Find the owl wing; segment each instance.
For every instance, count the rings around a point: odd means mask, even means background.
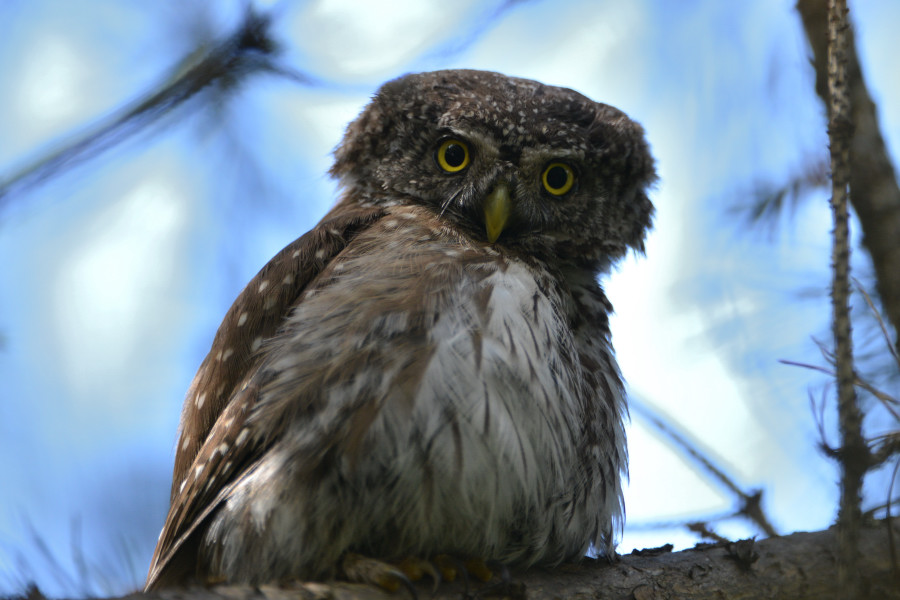
[[[356,235],[384,215],[384,209],[341,202],[313,229],[286,247],[268,262],[243,290],[227,313],[217,332],[209,352],[191,383],[184,403],[174,469],[170,508],[153,556],[146,586],[147,590],[182,581],[193,574],[198,537],[195,533],[236,484],[238,474],[249,475],[266,446],[267,440],[251,439],[243,425],[258,397],[264,374],[259,371],[258,349],[264,340],[275,335],[307,287],[334,257],[344,249]]]

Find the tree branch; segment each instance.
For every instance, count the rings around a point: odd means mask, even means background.
[[[507,590],[494,589],[502,595],[504,591],[512,598],[524,594],[531,600],[568,598],[568,599],[629,600],[677,598],[683,600],[728,598],[729,600],[769,599],[832,600],[841,597],[836,583],[836,528],[814,533],[798,533],[759,541],[750,540],[730,544],[713,544],[673,553],[665,549],[638,552],[622,557],[611,565],[604,560],[586,560],[580,565],[565,565],[553,570],[534,569],[524,573],[512,572],[510,579],[513,583]],[[410,595],[402,591],[390,594],[363,585],[342,583],[297,584],[287,587],[218,586],[210,589],[169,589],[149,594],[135,593],[121,600],[406,600]],[[861,598],[872,600],[900,598],[900,587],[892,581],[887,521],[881,521],[860,531],[860,578],[864,582]],[[457,600],[470,596],[473,591],[481,597],[490,596],[483,584],[472,585],[469,596],[463,596],[464,585],[458,582],[444,583],[433,598],[436,600]],[[431,582],[419,583],[415,586],[420,598],[431,598]],[[900,534],[900,518],[892,521],[895,535]],[[29,593],[29,600],[40,600],[42,598],[35,589]]]
[[[894,345],[900,350],[900,241],[900,188],[880,130],[876,107],[868,92],[857,57],[853,29],[846,29],[846,80],[850,102],[850,119],[854,126],[851,142],[850,171],[850,184],[853,191],[850,201],[858,218],[863,235],[863,244],[871,256],[877,280],[877,290],[885,312],[894,329]],[[813,52],[813,63],[816,74],[816,91],[829,110],[827,78],[827,3],[821,0],[798,0],[797,7]]]
[[[832,263],[832,319],[838,399],[839,427],[842,447],[839,454],[842,471],[840,504],[838,520],[839,582],[844,597],[850,599],[859,597],[859,532],[861,520],[861,495],[863,479],[869,464],[869,453],[862,434],[862,415],[856,395],[849,302],[850,296],[849,268],[850,264],[848,198],[850,194],[851,144],[853,125],[847,77],[848,20],[846,0],[828,0],[828,75],[829,137],[831,154],[832,188],[831,204],[834,221]]]

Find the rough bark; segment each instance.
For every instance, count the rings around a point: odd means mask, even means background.
[[[853,192],[850,200],[863,232],[863,245],[871,256],[877,280],[877,288],[883,308],[894,329],[896,346],[900,349],[900,188],[880,130],[876,108],[868,92],[858,60],[852,28],[847,33],[847,82],[852,109],[851,120],[854,128],[851,143],[851,166],[850,185]],[[797,7],[813,51],[813,62],[816,74],[816,91],[828,107],[828,60],[827,43],[828,3],[822,0],[798,0]]]
[[[832,259],[832,324],[835,352],[838,415],[842,446],[839,453],[842,476],[838,523],[839,583],[844,598],[858,598],[861,583],[857,566],[859,560],[858,537],[862,517],[861,504],[862,483],[869,464],[869,454],[862,432],[862,415],[856,393],[850,315],[850,260],[848,199],[853,197],[856,189],[851,189],[851,144],[853,132],[852,109],[847,79],[848,37],[850,30],[846,0],[829,0],[828,39],[828,79],[829,133],[832,179],[833,246]]]
[[[583,564],[562,566],[554,570],[532,570],[524,573],[514,572],[510,575],[512,596],[533,599],[655,600],[678,599],[686,600],[715,599],[743,600],[755,599],[828,600],[838,597],[836,528],[820,532],[795,534],[763,540],[711,545],[673,553],[661,549],[623,556],[612,565],[604,561],[586,560]],[[336,583],[295,585],[291,587],[263,586],[220,586],[211,588],[173,589],[147,594],[136,593],[121,600],[285,600],[289,599],[394,600],[411,597],[403,590],[391,594],[363,585]],[[868,599],[900,599],[900,581],[892,571],[887,522],[882,521],[861,529],[859,572],[864,588],[860,597]],[[462,583],[442,584],[434,599],[458,599],[465,597]],[[416,587],[419,598],[432,598],[429,583],[418,583]],[[479,591],[478,597],[498,597],[485,593],[485,584],[472,584],[470,592]],[[900,535],[900,518],[892,521],[894,538]],[[39,600],[39,592],[32,591],[31,598]]]

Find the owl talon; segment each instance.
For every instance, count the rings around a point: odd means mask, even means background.
[[[434,582],[432,593],[436,593],[442,580],[441,574],[433,563],[429,561],[415,557],[407,557],[398,563],[397,567],[407,576],[410,581],[419,581],[427,574]]]
[[[478,591],[478,597],[483,598],[496,597],[498,596],[512,600],[523,600],[527,597],[525,584],[520,581],[513,581],[508,568],[505,564],[499,563],[495,563],[495,568],[499,570],[499,580],[489,584]]]
[[[384,562],[353,553],[348,553],[344,558],[341,565],[341,569],[348,580],[359,583],[373,584],[389,592],[395,592],[402,586],[408,590],[413,600],[418,600],[418,595],[410,579],[400,568]]]
[[[468,573],[470,573],[483,582],[487,582],[491,580],[493,576],[493,573],[483,559],[470,559],[465,561],[464,565]]]

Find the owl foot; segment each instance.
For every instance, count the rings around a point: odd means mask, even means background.
[[[470,574],[480,581],[487,582],[493,577],[493,573],[483,559],[472,559],[460,561],[446,554],[442,554],[434,557],[432,561],[434,565],[438,570],[443,580],[450,582],[454,581],[460,574],[467,580]]]
[[[487,598],[500,597],[512,600],[524,600],[526,597],[526,589],[524,583],[511,580],[509,571],[506,565],[500,564],[496,566],[499,570],[499,580],[491,583],[481,588],[474,594],[467,596],[471,598]]]
[[[342,561],[341,569],[348,580],[356,582],[373,584],[387,591],[393,592],[404,586],[414,598],[418,598],[412,582],[419,581],[427,575],[434,581],[432,593],[436,593],[441,581],[454,582],[461,574],[468,590],[469,575],[482,582],[489,582],[494,575],[483,559],[472,559],[461,561],[445,554],[437,555],[431,561],[415,557],[408,557],[396,563],[389,563],[349,552]]]
[[[412,584],[412,579],[401,567],[353,553],[347,553],[341,564],[341,570],[347,579],[354,582],[372,584],[390,592],[395,592],[402,586],[408,590],[414,600],[418,600],[418,596]],[[426,571],[422,571],[421,567],[417,566],[412,571],[420,579]]]

